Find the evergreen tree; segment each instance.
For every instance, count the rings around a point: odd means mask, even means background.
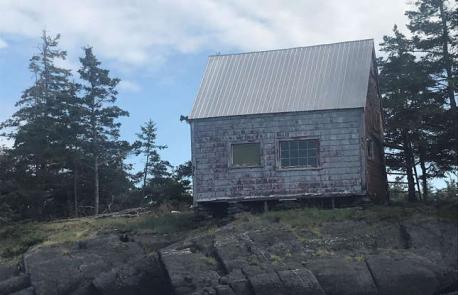
[[[14,159],[11,155],[11,150],[5,147],[0,146],[0,210],[0,226],[3,222],[7,222],[10,219],[14,218],[17,213],[23,211],[22,207],[27,204],[18,207],[12,199],[13,194],[12,193],[18,190],[17,183],[16,183]]]
[[[169,175],[168,172],[168,167],[170,166],[167,161],[162,161],[159,154],[159,150],[166,148],[168,146],[162,145],[157,145],[156,142],[157,130],[154,122],[151,119],[146,122],[144,126],[141,126],[141,133],[138,133],[137,136],[138,140],[135,144],[136,154],[138,155],[142,154],[145,158],[145,165],[143,171],[140,175],[143,179],[142,190],[143,197],[145,197],[145,192],[148,179],[150,176],[157,179],[163,178]]]
[[[13,114],[12,118],[3,123],[1,127],[7,128],[9,137],[14,141],[11,155],[15,160],[18,179],[21,189],[20,195],[26,198],[33,198],[32,202],[42,209],[45,204],[45,200],[63,202],[65,194],[65,176],[63,171],[67,170],[66,154],[68,150],[68,139],[66,135],[71,128],[67,119],[69,113],[77,101],[75,94],[76,85],[70,81],[71,74],[69,70],[56,66],[56,60],[66,58],[66,52],[58,48],[59,35],[52,37],[43,32],[41,46],[39,52],[31,58],[29,68],[34,75],[35,81],[33,85],[24,91],[20,99],[15,105],[20,109]],[[35,208],[38,213],[39,208]]]
[[[123,116],[128,116],[128,113],[115,105],[117,93],[116,87],[120,80],[116,78],[111,78],[108,70],[101,68],[100,63],[95,56],[91,47],[84,48],[85,55],[80,60],[82,66],[79,72],[82,83],[82,88],[83,94],[82,101],[83,107],[82,122],[85,131],[83,137],[86,144],[84,148],[91,156],[92,160],[94,191],[94,213],[99,214],[100,198],[100,166],[104,164],[104,168],[111,167],[114,169],[123,169],[123,161],[130,147],[127,142],[119,140],[120,132],[120,123],[116,120]]]
[[[177,183],[181,185],[182,189],[181,195],[187,196],[191,197],[191,188],[192,180],[191,182],[193,170],[192,164],[191,160],[177,166],[174,171],[173,177],[176,181]]]
[[[446,0],[417,0],[415,3],[415,9],[405,12],[409,19],[409,23],[407,26],[413,34],[413,51],[420,53],[422,62],[428,69],[429,73],[433,78],[435,82],[430,88],[440,96],[444,105],[442,114],[436,117],[437,133],[437,139],[435,143],[436,157],[438,165],[442,173],[456,168],[458,163],[458,113],[456,99],[458,80],[457,81],[458,63],[458,14],[457,10],[458,6]]]
[[[414,174],[413,170],[416,165],[416,148],[428,149],[428,141],[432,140],[431,135],[427,128],[427,123],[432,121],[436,113],[440,111],[440,106],[435,95],[428,90],[434,83],[423,64],[417,62],[415,56],[410,53],[413,44],[394,26],[394,36],[384,36],[381,50],[387,53],[387,57],[380,60],[381,67],[380,80],[385,117],[385,138],[388,147],[399,151],[387,157],[387,164],[393,170],[404,170],[407,176],[409,201],[416,201]]]

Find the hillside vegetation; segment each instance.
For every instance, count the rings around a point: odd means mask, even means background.
[[[105,217],[99,218],[89,217],[57,220],[45,222],[26,221],[0,225],[0,262],[17,261],[21,255],[30,248],[39,246],[74,242],[78,240],[90,238],[105,233],[134,234],[140,232],[147,232],[153,234],[176,234],[184,238],[190,234],[205,232],[225,223],[227,219],[218,219],[196,222],[191,210],[178,213],[161,213],[147,212],[137,216],[121,217]],[[283,224],[295,229],[314,229],[327,222],[350,221],[366,221],[370,223],[385,221],[398,222],[410,218],[424,219],[429,218],[451,220],[458,221],[458,209],[456,200],[448,200],[437,204],[411,203],[400,202],[387,206],[370,206],[366,208],[359,207],[332,209],[305,208],[286,210],[275,210],[260,214],[243,213],[235,216],[235,224],[246,222],[254,224],[265,221]]]

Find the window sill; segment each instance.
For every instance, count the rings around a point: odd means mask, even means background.
[[[264,166],[259,165],[257,166],[229,166],[229,169],[255,169],[263,168]]]
[[[321,165],[320,167],[280,167],[276,168],[276,170],[281,171],[294,171],[311,170],[320,170],[322,169]]]

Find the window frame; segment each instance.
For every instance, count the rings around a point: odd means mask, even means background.
[[[318,137],[296,137],[292,138],[286,138],[278,139],[276,142],[277,166],[278,170],[318,170],[322,168],[321,165],[320,157],[321,151],[321,147],[320,138]],[[317,165],[316,167],[310,166],[285,166],[287,167],[282,166],[281,159],[281,142],[296,141],[304,141],[307,140],[312,140],[317,141]]]
[[[375,160],[375,140],[371,137],[373,136],[369,136],[366,141],[366,151],[367,159],[372,161]]]
[[[261,142],[258,141],[254,142],[249,142],[245,141],[243,142],[235,142],[229,143],[229,161],[228,166],[233,169],[256,168],[260,168],[263,167],[263,154]],[[257,144],[259,147],[259,164],[257,165],[238,165],[234,164],[234,156],[233,151],[234,153],[233,146],[236,145],[243,145],[246,144]]]

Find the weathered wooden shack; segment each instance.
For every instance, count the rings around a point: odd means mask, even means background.
[[[381,202],[387,200],[387,184],[383,148],[383,132],[381,103],[378,86],[373,39],[296,48],[210,56],[192,111],[188,118],[191,128],[191,140],[193,172],[193,193],[195,205],[219,202],[308,198],[342,198],[368,195],[371,199]]]

